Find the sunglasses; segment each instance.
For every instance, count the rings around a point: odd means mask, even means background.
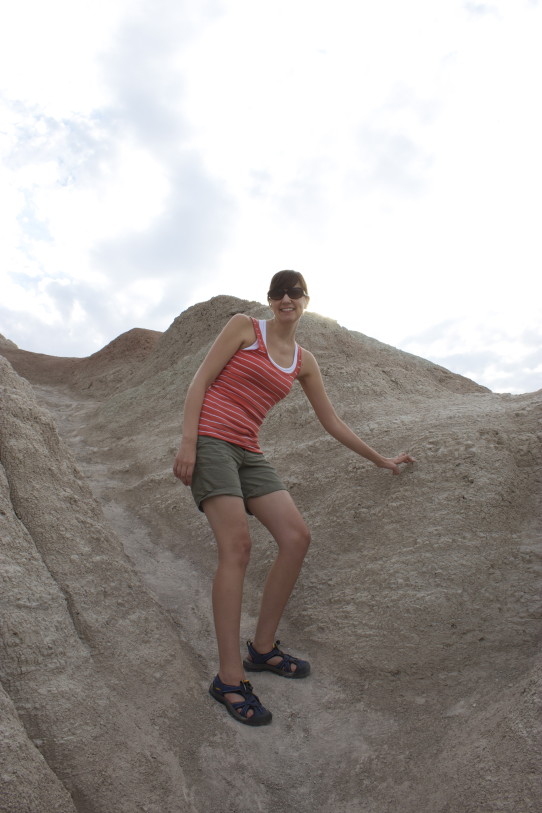
[[[299,299],[307,294],[305,292],[302,287],[286,287],[284,288],[275,288],[270,290],[268,294],[268,298],[272,300],[281,300],[286,293],[290,299]]]

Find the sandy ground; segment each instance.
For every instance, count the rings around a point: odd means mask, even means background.
[[[215,548],[205,521],[170,470],[178,442],[183,394],[210,341],[233,312],[266,313],[264,306],[219,296],[181,314],[166,333],[132,330],[89,359],[59,359],[27,353],[4,341],[0,350],[24,380],[4,362],[1,460],[6,482],[6,558],[9,562],[2,684],[14,723],[4,737],[6,810],[151,811],[274,811],[277,807],[334,813],[453,813],[542,811],[540,711],[541,482],[542,392],[519,396],[496,395],[449,371],[308,313],[299,340],[316,353],[337,411],[372,445],[389,456],[407,448],[418,460],[397,478],[374,468],[324,435],[299,387],[269,416],[262,442],[312,529],[313,543],[279,633],[285,647],[310,660],[314,671],[308,680],[290,682],[266,674],[252,678],[255,689],[274,714],[273,725],[256,731],[235,723],[206,693],[216,668],[210,600]],[[247,581],[241,634],[252,636],[262,582],[275,552],[273,543],[253,519],[254,550]],[[44,645],[36,613],[26,608],[31,568],[36,570],[32,590],[47,590],[58,634]],[[33,759],[25,777],[19,768],[28,750]],[[69,706],[73,744],[62,724]],[[16,647],[10,635],[18,624],[25,631]],[[66,674],[78,704],[67,704]],[[46,672],[50,693],[39,691]],[[22,651],[32,669],[20,669]]]

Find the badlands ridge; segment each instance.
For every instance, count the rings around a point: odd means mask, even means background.
[[[542,810],[540,711],[542,392],[516,396],[495,394],[458,375],[310,313],[304,317],[298,340],[316,354],[336,410],[369,443],[388,456],[407,448],[418,460],[397,478],[366,463],[325,435],[298,386],[267,418],[262,443],[312,528],[313,543],[279,633],[284,646],[312,661],[313,673],[306,681],[285,681],[268,674],[253,678],[256,691],[274,712],[273,725],[256,731],[235,723],[206,693],[216,668],[210,599],[215,551],[205,519],[170,470],[179,439],[182,403],[188,383],[218,330],[235,311],[267,316],[262,304],[221,296],[186,310],[164,334],[135,328],[86,359],[55,358],[22,350],[0,338],[0,496],[2,628],[0,667],[0,810],[4,813],[183,813],[282,811],[336,813],[528,813]],[[254,546],[243,613],[243,636],[252,636],[261,585],[273,556],[273,543],[253,519]]]

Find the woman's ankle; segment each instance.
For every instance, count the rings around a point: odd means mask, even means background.
[[[257,653],[262,655],[267,653],[273,650],[275,642],[275,638],[268,639],[264,638],[260,639],[255,638],[251,643],[253,648],[255,649]]]
[[[243,680],[247,680],[243,669],[240,673],[236,668],[235,670],[224,668],[225,669],[219,668],[218,675],[223,684],[233,686],[239,686]]]

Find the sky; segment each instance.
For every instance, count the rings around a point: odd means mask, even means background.
[[[23,349],[63,356],[87,356],[134,326],[164,331],[185,308],[221,293],[264,303],[271,275],[289,267],[305,275],[311,296],[310,309],[355,330],[460,373],[497,392],[527,393],[542,388],[542,223],[541,0],[286,0],[83,0],[19,0],[4,9],[0,26],[0,333]]]

